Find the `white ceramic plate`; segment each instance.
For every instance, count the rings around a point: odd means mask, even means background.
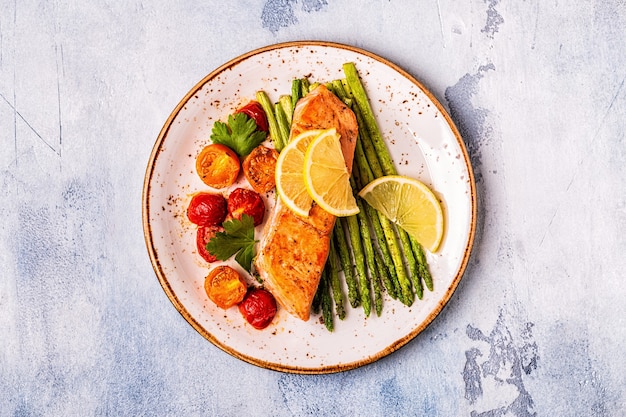
[[[261,48],[234,59],[209,74],[186,95],[168,118],[155,144],[147,169],[144,186],[143,224],[149,255],[161,285],[175,307],[194,328],[215,345],[234,356],[261,367],[296,373],[325,373],[341,371],[368,364],[400,348],[421,332],[436,316],[451,297],[463,274],[472,248],[476,219],[476,194],[471,166],[460,135],[442,106],[417,80],[393,64],[369,52],[348,46],[325,42],[293,42]],[[195,173],[195,157],[208,141],[214,121],[222,118],[255,96],[256,91],[265,90],[274,102],[282,94],[289,94],[292,79],[308,76],[311,81],[328,81],[344,77],[341,66],[348,61],[354,62],[361,76],[382,131],[400,174],[417,178],[429,185],[442,202],[445,214],[445,235],[438,253],[427,255],[434,282],[434,292],[424,291],[424,298],[407,307],[394,300],[386,299],[381,317],[372,314],[366,319],[361,310],[349,308],[345,321],[335,320],[335,332],[329,333],[315,315],[306,323],[280,310],[269,328],[259,331],[246,324],[237,309],[220,310],[206,296],[202,285],[209,268],[195,250],[195,227],[186,219],[185,210],[194,192],[209,191]],[[271,193],[265,196],[270,210],[275,196]],[[257,235],[263,231],[260,225],[256,230]]]

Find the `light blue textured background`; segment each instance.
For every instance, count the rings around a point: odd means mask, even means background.
[[[295,0],[186,2],[156,1],[61,1],[39,2],[0,0],[0,416],[172,415],[243,416],[247,415],[304,416],[622,416],[626,414],[626,28],[625,0],[565,1],[458,0],[402,1]],[[369,366],[338,374],[318,376],[291,375],[262,369],[234,359],[202,338],[174,309],[159,285],[148,259],[141,224],[141,191],[146,164],[155,139],[172,109],[191,87],[214,68],[251,49],[278,42],[309,39],[328,40],[365,48],[394,62],[421,80],[448,109],[466,141],[476,175],[480,215],[474,252],[463,281],[448,306],[426,331],[399,351]]]

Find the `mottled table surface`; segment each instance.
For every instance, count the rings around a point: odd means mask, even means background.
[[[622,0],[564,2],[479,0],[385,1],[289,0],[205,2],[26,2],[0,1],[0,309],[0,416],[148,415],[399,416],[623,416],[626,412],[626,284],[626,3]],[[305,376],[265,370],[232,357],[205,340],[182,318],[162,290],[148,258],[142,230],[142,186],[149,155],[163,123],[186,92],[213,69],[247,51],[278,42],[313,39],[337,42],[363,48],[394,62],[420,80],[446,107],[465,140],[476,178],[479,218],[473,253],[463,279],[447,307],[426,330],[400,350],[372,364],[337,374]]]

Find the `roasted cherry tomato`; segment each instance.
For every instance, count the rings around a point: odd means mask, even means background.
[[[209,241],[214,237],[217,232],[223,231],[223,227],[213,226],[202,226],[198,228],[196,238],[196,242],[198,254],[205,260],[210,263],[217,261],[217,258],[209,252],[207,251],[206,246]]]
[[[244,298],[239,304],[238,309],[249,324],[250,323],[255,329],[263,329],[269,325],[273,319],[277,311],[277,306],[275,298],[269,291],[259,288],[250,288]]]
[[[266,114],[261,105],[256,101],[251,101],[236,111],[236,113],[244,113],[249,117],[254,120],[257,126],[258,130],[268,132],[268,122]]]
[[[243,160],[242,166],[245,177],[254,190],[259,193],[265,193],[271,190],[275,187],[275,174],[277,161],[279,153],[274,149],[261,145],[253,149],[251,153]]]
[[[237,271],[231,267],[226,265],[221,265],[213,269],[205,279],[204,287],[209,298],[219,307],[223,309],[227,309],[241,302],[244,298],[247,292],[247,286],[245,281]]]
[[[238,156],[233,150],[226,146],[221,144],[210,144],[203,148],[196,160],[196,171],[204,183],[211,187],[220,189],[232,185],[237,179],[240,169],[240,162]]]
[[[265,204],[261,196],[255,191],[243,188],[237,188],[231,192],[228,198],[228,214],[232,217],[240,220],[243,214],[247,214],[253,218],[255,227],[256,226],[260,225],[263,221],[265,213]]]
[[[214,226],[221,225],[225,219],[227,212],[227,203],[224,197],[220,194],[204,193],[198,193],[193,196],[187,210],[187,216],[191,222],[199,226]]]

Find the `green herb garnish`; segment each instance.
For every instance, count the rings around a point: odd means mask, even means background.
[[[206,249],[219,260],[225,261],[235,254],[235,259],[244,269],[250,273],[251,269],[252,261],[255,255],[254,245],[257,241],[254,238],[254,225],[253,218],[247,214],[243,214],[241,220],[233,219],[223,222],[224,232],[219,232],[206,244]]]
[[[218,143],[227,146],[237,153],[240,157],[247,155],[266,138],[266,133],[257,129],[257,125],[254,120],[244,113],[236,113],[229,115],[227,123],[216,121],[213,126],[212,133],[210,137],[213,143]]]

